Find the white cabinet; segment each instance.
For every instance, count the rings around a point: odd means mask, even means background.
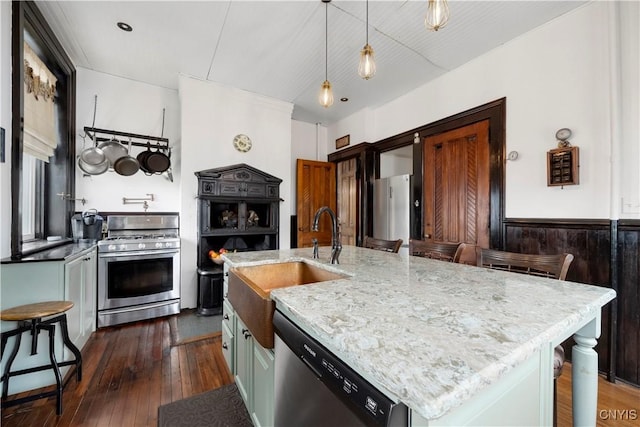
[[[235,375],[234,361],[235,348],[235,316],[232,305],[225,299],[223,303],[222,338],[222,352],[230,372]]]
[[[83,301],[83,267],[85,263],[83,255],[65,264],[64,268],[65,272],[64,289],[65,300],[74,301],[74,306],[66,312],[67,320],[67,325],[70,338],[73,343],[77,343],[82,337],[82,304],[78,304]],[[65,352],[68,350],[65,347]]]
[[[251,413],[252,420],[255,426],[272,426],[274,422],[274,351],[263,348],[254,340],[253,351],[253,409]]]
[[[97,255],[94,249],[66,263],[65,264],[65,278],[64,285],[65,299],[74,302],[74,307],[67,312],[67,318],[69,334],[72,342],[80,349],[85,345],[91,334],[95,329],[97,303],[96,299],[97,285]],[[70,352],[65,347],[65,357],[72,357]]]
[[[241,319],[237,316],[236,320],[235,359],[235,381],[250,414],[253,409],[253,380],[252,375],[253,339]]]
[[[0,308],[5,309],[21,305],[54,300],[68,300],[74,302],[74,307],[66,312],[70,339],[81,350],[95,328],[96,302],[97,256],[95,247],[77,253],[68,259],[57,261],[27,261],[3,264],[0,267],[0,274],[2,282],[0,289]],[[38,339],[38,354],[30,356],[29,335],[23,334],[20,350],[12,366],[12,370],[18,370],[49,363],[47,333],[41,333]],[[50,371],[42,371],[11,378],[9,392],[11,394],[46,386],[56,383]],[[63,346],[60,328],[56,326],[56,357],[58,361],[70,360],[74,357],[71,352]],[[2,321],[0,326],[2,331],[14,329],[18,323]],[[7,345],[7,352],[13,347],[15,339],[10,339]],[[69,367],[61,368],[63,375]],[[0,369],[4,370],[4,360]]]
[[[236,316],[235,381],[250,414],[254,426],[272,426],[274,421],[274,354],[273,350],[263,348],[251,335],[251,333],[240,318]]]
[[[266,349],[253,339],[251,333],[242,320],[237,315],[227,298],[228,286],[228,266],[224,266],[222,340],[223,354],[253,422],[254,426],[272,426],[274,422],[274,353],[272,349]]]

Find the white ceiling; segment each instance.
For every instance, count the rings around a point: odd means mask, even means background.
[[[325,72],[325,4],[318,0],[278,1],[38,1],[38,6],[76,66],[177,90],[179,73],[291,102],[295,105],[292,118],[306,122],[329,124],[367,107],[376,107],[406,93],[496,47],[581,5],[585,1],[449,1],[451,15],[449,25],[437,32],[427,32],[423,24],[427,0],[370,1],[369,6],[369,42],[376,52],[377,74],[369,81],[362,80],[357,73],[359,51],[365,44],[366,3],[362,1],[333,0],[328,7],[328,78],[334,89],[335,104],[327,110],[318,104],[317,97]],[[133,31],[128,33],[117,28],[116,23],[121,21],[131,24]],[[340,97],[347,97],[349,102],[340,102]]]

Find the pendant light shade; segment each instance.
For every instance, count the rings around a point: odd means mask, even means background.
[[[373,48],[369,45],[368,40],[368,0],[367,0],[366,5],[366,43],[360,53],[360,59],[359,63],[358,72],[359,76],[364,79],[367,80],[371,78],[375,75],[376,69],[375,59],[374,54]]]
[[[333,103],[333,96],[331,84],[328,80],[328,3],[332,0],[322,0],[325,4],[325,81],[322,83],[319,95],[319,101],[320,105],[326,108],[330,107]]]
[[[428,30],[437,31],[442,28],[447,24],[449,17],[449,10],[447,0],[428,0],[428,6],[427,13],[425,17],[425,25]]]
[[[326,108],[330,107],[334,103],[334,99],[332,91],[331,84],[327,79],[322,84],[321,89],[319,95],[319,104]]]

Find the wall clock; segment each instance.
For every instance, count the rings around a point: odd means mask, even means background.
[[[233,139],[233,144],[235,149],[240,152],[247,152],[251,149],[252,145],[251,139],[246,135],[242,134],[237,134]]]

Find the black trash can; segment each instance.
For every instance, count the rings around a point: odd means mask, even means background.
[[[212,270],[198,269],[198,289],[197,310],[197,314],[205,316],[215,315],[222,313],[223,283],[223,270]]]

